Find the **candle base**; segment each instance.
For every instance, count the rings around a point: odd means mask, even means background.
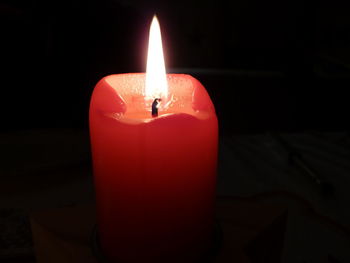
[[[196,263],[210,263],[214,262],[221,248],[222,242],[222,230],[219,222],[217,220],[214,226],[213,235],[211,241],[211,245],[210,249],[206,252],[198,262],[193,262]],[[97,262],[106,263],[112,263],[103,252],[98,236],[97,225],[95,225],[92,231],[91,238],[91,248],[93,256],[99,261]]]

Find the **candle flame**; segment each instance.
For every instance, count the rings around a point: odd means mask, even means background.
[[[167,98],[168,94],[168,87],[166,77],[166,73],[164,59],[162,43],[160,27],[158,20],[156,16],[154,16],[150,28],[149,39],[147,60],[146,79],[145,88],[145,92],[146,98]]]

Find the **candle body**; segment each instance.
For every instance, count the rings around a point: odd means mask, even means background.
[[[203,86],[191,76],[172,74],[167,75],[169,86],[169,93],[172,98],[168,108],[159,111],[159,117],[151,118],[150,109],[146,109],[143,100],[145,74],[121,74],[109,76],[101,80],[94,89],[90,107],[90,128],[97,207],[97,222],[102,249],[110,259],[120,262],[190,262],[196,259],[208,249],[213,229],[213,214],[215,194],[218,134],[217,121],[213,105]]]

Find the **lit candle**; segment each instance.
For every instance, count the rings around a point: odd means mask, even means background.
[[[99,237],[103,251],[110,260],[117,262],[192,262],[200,257],[208,249],[213,229],[213,222],[216,176],[218,132],[217,119],[214,107],[208,94],[199,81],[189,75],[177,74],[166,74],[165,70],[159,24],[155,17],[151,24],[146,74],[142,73],[110,75],[99,81],[94,90],[90,106],[90,128],[97,207],[97,220]]]

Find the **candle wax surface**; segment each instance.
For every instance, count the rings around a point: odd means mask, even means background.
[[[142,73],[136,73],[134,74],[121,74],[108,76],[103,80],[119,95],[118,104],[116,104],[114,115],[110,117],[115,118],[122,122],[129,123],[136,123],[148,122],[154,120],[154,119],[151,115],[152,104],[155,98],[146,98],[144,90],[145,88],[145,75]],[[199,97],[193,93],[202,91],[196,89],[197,80],[188,75],[180,74],[167,74],[168,88],[168,97],[166,98],[162,97],[159,109],[159,113],[158,117],[166,116],[170,114],[184,113],[201,118],[205,118],[206,112],[199,111],[203,109],[203,105],[199,105],[198,101],[193,101],[193,98]],[[209,111],[215,111],[211,103],[207,105]]]

